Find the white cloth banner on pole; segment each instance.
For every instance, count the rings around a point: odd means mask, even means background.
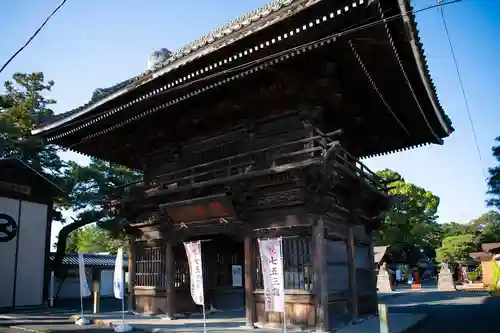
[[[133,331],[133,328],[129,325],[125,323],[125,307],[124,280],[123,257],[123,248],[119,248],[117,252],[114,271],[113,282],[114,295],[116,299],[121,299],[122,311],[122,323],[114,328],[114,332],[126,332]]]
[[[83,299],[83,297],[87,297],[91,295],[88,285],[85,271],[85,267],[84,263],[83,254],[79,252],[78,255],[79,273],[80,291],[80,295]]]
[[[114,297],[118,299],[123,299],[124,297],[123,268],[123,249],[119,247],[116,257],[115,266],[114,270],[113,283]]]
[[[261,263],[265,300],[265,312],[285,312],[284,282],[282,250],[282,238],[259,239],[258,241]]]
[[[195,304],[200,305],[204,305],[204,299],[203,276],[202,267],[201,244],[200,240],[193,242],[184,242],[184,245],[186,252],[188,260],[190,275],[190,288],[192,297]]]

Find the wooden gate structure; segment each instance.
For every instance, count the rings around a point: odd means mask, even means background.
[[[276,0],[264,7],[241,17],[173,53],[162,50],[164,59],[142,74],[107,89],[97,89],[88,104],[45,121],[31,133],[49,143],[61,145],[90,156],[143,171],[145,182],[130,189],[129,194],[116,200],[116,213],[126,218],[134,235],[131,250],[136,311],[174,313],[196,309],[188,294],[189,279],[182,241],[204,238],[203,246],[207,299],[213,306],[245,306],[248,325],[256,323],[283,323],[282,314],[265,313],[256,238],[284,236],[286,322],[325,331],[365,313],[375,313],[377,301],[373,263],[373,232],[380,224],[380,213],[391,204],[384,185],[359,159],[441,142],[454,130],[439,103],[428,70],[409,1],[403,0]],[[233,287],[230,274],[232,265],[243,265],[244,287]]]

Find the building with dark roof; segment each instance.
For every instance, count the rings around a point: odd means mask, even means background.
[[[2,267],[2,272],[0,276],[0,308],[8,308],[24,306],[38,306],[42,304],[48,295],[48,289],[50,274],[49,261],[53,198],[63,191],[50,181],[47,176],[33,168],[27,163],[16,157],[0,157],[0,260]]]
[[[188,265],[182,242],[203,239],[203,277],[206,289],[206,305],[237,307],[245,305],[247,324],[283,324],[283,316],[268,314],[257,239],[283,236],[284,294],[286,301],[286,321],[301,327],[315,326],[320,331],[330,330],[361,315],[376,313],[377,303],[373,257],[373,231],[381,224],[380,215],[391,203],[384,182],[362,163],[361,159],[443,142],[454,130],[439,102],[428,68],[410,3],[406,0],[274,0],[264,7],[244,15],[174,52],[164,50],[150,57],[149,70],[108,89],[98,89],[87,104],[45,121],[31,133],[51,144],[58,144],[83,154],[143,171],[145,181],[113,202],[117,214],[129,221],[134,282],[135,307],[138,311],[174,313],[199,309],[190,298]],[[242,287],[232,275],[233,268],[245,272]]]

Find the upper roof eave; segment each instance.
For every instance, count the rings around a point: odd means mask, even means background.
[[[38,135],[55,128],[94,110],[98,107],[143,85],[198,58],[202,57],[220,48],[215,45],[215,43],[252,24],[255,24],[265,18],[271,18],[280,10],[293,4],[297,4],[295,13],[301,11],[323,0],[272,0],[263,7],[246,14],[216,29],[212,32],[184,46],[172,53],[170,57],[164,62],[158,65],[155,69],[146,71],[131,79],[127,80],[132,82],[97,101],[88,103],[82,106],[59,115],[57,120],[40,126],[31,131],[31,135]],[[264,25],[244,36],[245,37],[281,21],[284,17],[268,24]],[[225,45],[225,46],[236,41],[236,39]],[[360,1],[362,4],[365,0]],[[298,6],[303,3],[303,6]]]
[[[435,86],[430,75],[426,59],[420,38],[418,34],[417,24],[415,20],[415,16],[413,13],[413,9],[409,0],[397,0],[399,5],[400,10],[404,22],[409,24],[411,28],[406,31],[408,35],[411,48],[417,65],[418,71],[437,118],[446,136],[448,136],[454,131],[450,124],[446,121],[444,112],[437,97]],[[441,144],[442,142],[442,138],[437,138]]]
[[[95,102],[91,102],[84,106],[68,112],[61,118],[32,130],[32,135],[41,135],[75,119],[126,93],[184,65],[189,62],[204,56],[237,40],[247,36],[259,30],[255,29],[246,34],[217,47],[214,42],[222,39],[241,29],[241,28],[220,32],[222,28],[218,28],[214,33],[207,35],[196,41],[191,43],[177,51],[164,63],[158,68],[153,71],[147,71],[132,79],[130,83]],[[449,136],[453,131],[451,124],[447,119],[438,99],[433,81],[430,76],[423,48],[420,42],[416,23],[409,0],[394,0],[399,7],[405,23],[410,27],[407,31],[411,48],[419,74],[441,129],[441,134],[436,137],[438,143],[442,143],[441,137]],[[272,14],[284,7],[293,4],[301,4],[297,12],[323,0],[276,0],[267,5],[269,8],[264,7],[234,21],[239,23],[229,24],[224,27],[230,27],[240,24],[245,19],[250,20],[252,24],[265,17],[272,18]],[[266,28],[281,20],[281,19],[270,20],[268,24],[262,24],[260,29]],[[360,4],[368,1],[358,0]]]

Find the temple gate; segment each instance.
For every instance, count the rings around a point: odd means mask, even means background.
[[[318,331],[329,330],[366,314],[376,313],[377,299],[373,258],[373,233],[381,223],[380,215],[392,202],[382,181],[362,163],[361,159],[443,141],[453,130],[437,99],[425,62],[409,0],[370,1],[277,0],[230,23],[173,53],[163,48],[150,58],[148,71],[108,89],[97,89],[88,104],[44,122],[31,134],[91,156],[140,170],[144,173],[144,183],[131,187],[126,195],[112,198],[117,214],[127,219],[132,240],[130,247],[133,304],[137,311],[165,314],[173,319],[177,313],[200,310],[189,298],[186,256],[182,248],[182,241],[202,239],[208,307],[237,308],[244,304],[248,327],[255,323],[283,325],[283,314],[265,313],[259,260],[256,241],[260,237],[284,237],[284,253],[286,322],[302,327],[315,326]],[[233,286],[232,265],[242,266],[243,287]]]

